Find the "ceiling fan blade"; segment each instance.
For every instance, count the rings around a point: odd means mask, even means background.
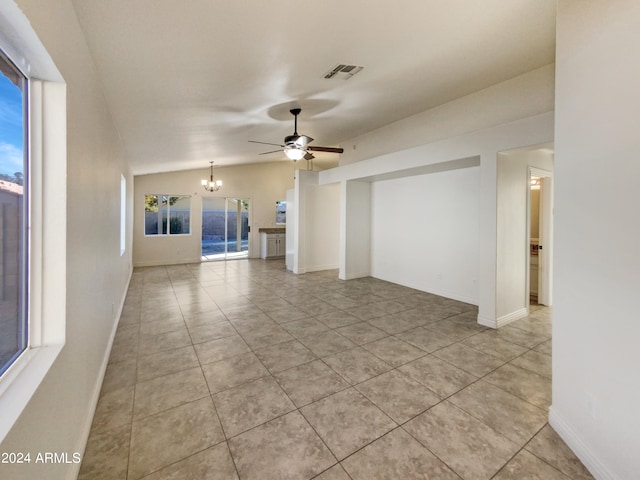
[[[271,151],[266,152],[262,152],[258,154],[260,155],[264,155],[278,152],[282,152],[282,150],[280,149]]]
[[[272,143],[266,142],[256,141],[252,141],[250,140],[247,142],[252,143],[262,144],[269,145],[278,146],[284,148],[285,145]]]
[[[300,146],[304,148],[305,147],[311,142],[313,141],[313,138],[310,137],[305,135],[300,135],[300,136],[297,142]]]
[[[319,152],[337,153],[341,154],[345,150],[342,148],[329,147],[313,146],[309,146],[308,145],[307,150]]]
[[[254,143],[281,147],[288,158],[295,160],[302,158],[310,161],[315,158],[312,152],[344,153],[342,148],[329,147],[311,146],[308,145],[315,139],[305,135],[299,135],[297,132],[297,116],[301,113],[301,108],[294,108],[289,111],[294,117],[294,134],[284,137],[284,144],[280,144],[249,140],[250,143]],[[259,155],[263,155],[280,152],[282,150],[272,150],[274,151],[263,152]]]

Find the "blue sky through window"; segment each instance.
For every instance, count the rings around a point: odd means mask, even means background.
[[[8,175],[13,177],[16,172],[23,173],[24,163],[23,151],[24,147],[23,130],[23,118],[22,91],[7,78],[4,74],[0,73],[0,174]]]

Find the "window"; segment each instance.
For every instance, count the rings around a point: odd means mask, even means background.
[[[43,380],[64,346],[66,334],[66,275],[67,147],[66,83],[24,14],[14,2],[0,1],[0,158],[3,204],[0,210],[4,218],[0,222],[2,232],[0,304],[2,322],[0,336],[2,373],[0,377],[0,443],[4,439]],[[10,114],[12,107],[20,106],[20,116]]]
[[[4,373],[28,347],[28,323],[26,303],[27,295],[27,229],[28,223],[26,217],[28,211],[26,186],[28,186],[26,137],[27,79],[10,60],[0,53],[0,110],[4,113],[0,117],[0,333],[0,376]]]
[[[276,224],[286,224],[286,202],[287,201],[283,200],[281,201],[277,201],[276,204]]]
[[[145,235],[190,235],[190,213],[191,197],[178,195],[148,194],[145,197]]]
[[[120,256],[124,255],[126,247],[126,178],[121,174],[120,205]]]

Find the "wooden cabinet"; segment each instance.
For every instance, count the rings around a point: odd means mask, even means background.
[[[285,234],[277,233],[260,233],[261,239],[261,259],[284,257],[286,252],[286,239]]]

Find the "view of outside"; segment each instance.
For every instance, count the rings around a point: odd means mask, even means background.
[[[276,224],[286,224],[286,206],[287,202],[285,201],[279,201],[277,202],[276,203]]]
[[[26,201],[25,197],[26,183],[25,139],[26,79],[7,59],[0,55],[0,253],[0,375],[4,372],[27,347],[26,272]]]
[[[244,256],[248,255],[249,231],[249,221],[248,217],[249,199],[210,197],[203,197],[202,224],[202,255],[204,260],[212,260],[231,257]]]
[[[147,194],[145,197],[145,235],[184,235],[190,233],[190,210],[191,196],[181,196],[159,195]]]

